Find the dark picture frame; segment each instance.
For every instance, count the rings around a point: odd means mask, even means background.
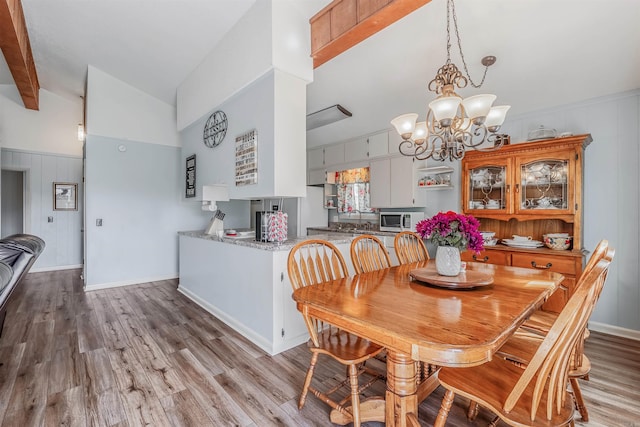
[[[186,158],[186,167],[185,186],[185,198],[192,198],[196,197],[196,155],[194,154]]]
[[[78,204],[77,183],[53,182],[53,209],[55,210],[78,211]]]

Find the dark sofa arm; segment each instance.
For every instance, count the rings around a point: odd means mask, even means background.
[[[23,277],[27,274],[33,264],[44,249],[45,243],[42,239],[36,236],[24,234],[17,234],[0,239],[0,284],[2,284],[0,292],[0,335],[1,335],[6,313],[6,306],[11,295],[16,288],[21,282]]]

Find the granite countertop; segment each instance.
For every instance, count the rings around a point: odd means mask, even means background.
[[[312,239],[321,239],[329,241],[334,244],[350,243],[352,239],[352,234],[345,234],[344,237],[333,235],[316,235],[310,236],[289,238],[280,244],[271,242],[258,242],[252,237],[243,238],[235,237],[230,237],[224,236],[220,238],[214,235],[205,234],[203,230],[195,230],[193,231],[182,231],[178,232],[179,235],[225,243],[253,248],[261,250],[274,251],[288,251],[299,242]]]
[[[369,229],[350,227],[348,226],[340,228],[334,226],[326,227],[308,227],[307,230],[311,230],[329,233],[339,233],[351,235],[356,234],[369,234],[379,236],[389,236],[394,237],[398,232],[384,231],[380,231],[377,225]]]

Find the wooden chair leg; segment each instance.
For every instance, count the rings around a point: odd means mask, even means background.
[[[443,398],[441,406],[434,424],[434,427],[444,427],[455,396],[455,393],[450,390],[447,390]]]
[[[303,387],[299,401],[298,406],[299,409],[302,409],[304,406],[306,398],[313,375],[314,371],[318,358],[319,354],[314,352],[312,356],[308,370],[305,379]]]
[[[353,418],[353,423],[354,427],[360,427],[361,424],[360,419],[359,391],[358,376],[358,366],[354,365],[349,365],[349,374],[351,393],[352,408],[351,410]]]
[[[496,416],[495,417],[488,425],[488,427],[495,427],[497,426],[499,421],[500,421],[500,417]]]
[[[589,416],[587,408],[585,404],[581,390],[577,378],[571,378],[570,381],[572,389],[576,407],[576,409],[580,412],[583,422],[589,422]]]
[[[467,413],[467,419],[470,421],[474,421],[477,416],[479,407],[477,402],[473,401],[470,401],[470,402]]]

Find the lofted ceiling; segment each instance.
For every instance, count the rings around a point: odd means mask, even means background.
[[[640,88],[640,0],[455,0],[465,57],[473,79],[480,80],[482,72],[481,57],[488,55],[497,55],[497,63],[490,68],[483,89],[466,88],[457,92],[463,97],[487,91],[498,95],[497,104],[512,104],[510,116],[633,89]],[[170,104],[175,104],[176,88],[256,0],[22,0],[23,7],[41,87],[67,97],[78,97],[84,93],[87,64],[92,65]],[[353,117],[309,131],[307,144],[311,146],[338,141],[388,128],[390,119],[404,112],[415,111],[423,118],[427,103],[435,97],[425,87],[446,59],[446,0],[433,0],[421,8],[316,69],[313,82],[308,86],[307,111],[312,112],[338,103],[353,112]],[[296,0],[291,3],[310,18],[330,0]],[[0,85],[13,83],[4,59],[0,56]],[[454,44],[452,61],[463,68]]]

